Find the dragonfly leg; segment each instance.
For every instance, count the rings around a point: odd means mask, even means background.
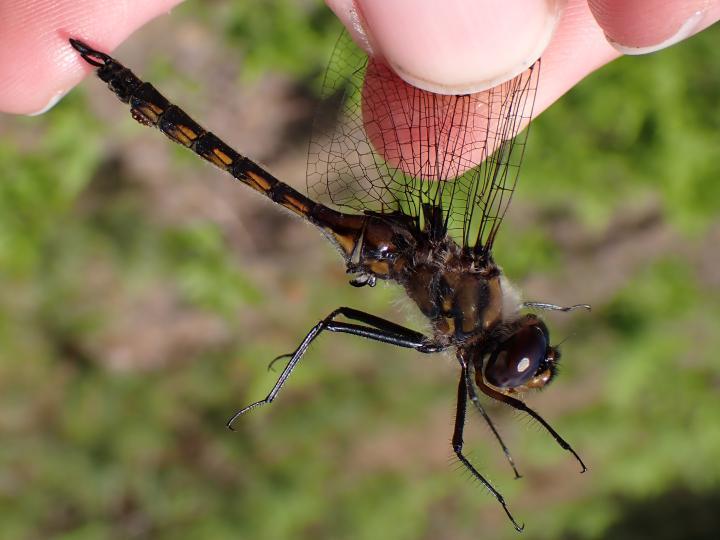
[[[226,424],[231,430],[233,423],[243,414],[257,407],[271,402],[275,399],[291,373],[314,340],[324,331],[346,333],[406,348],[411,348],[424,353],[430,353],[442,350],[442,346],[435,344],[423,334],[373,315],[349,307],[340,307],[331,313],[312,328],[295,351],[290,354],[280,356],[271,362],[270,367],[275,360],[289,356],[290,359],[271,390],[266,397],[247,406],[235,413]],[[340,314],[349,319],[365,323],[364,325],[334,321]]]
[[[515,479],[518,479],[522,477],[517,469],[509,450],[503,440],[485,409],[480,401],[471,379],[469,370],[465,370],[466,376],[466,384],[468,391],[468,395],[471,401],[477,410],[483,417],[502,449],[503,452],[515,475]]]
[[[463,446],[463,435],[467,405],[468,389],[467,382],[469,378],[468,368],[466,364],[462,364],[462,373],[458,384],[457,403],[455,422],[452,440],[452,447],[454,452],[461,463],[483,486],[487,488],[490,492],[502,506],[506,514],[513,524],[517,531],[522,531],[524,526],[517,523],[508,508],[503,496],[497,491],[485,477],[480,474],[464,455],[462,452]]]
[[[544,310],[549,311],[555,311],[568,312],[573,311],[577,309],[584,309],[588,311],[591,311],[591,306],[587,304],[580,304],[566,307],[553,304],[549,303],[529,301],[521,304],[521,308],[532,308]]]
[[[565,450],[569,451],[581,465],[581,473],[585,472],[587,468],[580,457],[569,444],[537,413],[522,401],[511,396],[502,393],[488,386],[481,380],[477,380],[476,382],[480,390],[487,395],[492,398],[505,403],[518,410],[525,412],[542,425],[553,437],[560,446]]]

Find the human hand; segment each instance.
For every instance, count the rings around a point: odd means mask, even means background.
[[[374,149],[392,165],[411,175],[437,179],[459,175],[483,161],[502,139],[500,132],[513,136],[530,119],[530,110],[513,107],[515,118],[510,125],[499,110],[487,111],[488,103],[499,105],[500,94],[495,90],[492,97],[477,92],[496,86],[523,72],[541,56],[540,80],[532,112],[536,116],[591,72],[621,55],[649,53],[680,41],[709,26],[720,18],[720,0],[512,0],[449,0],[443,3],[432,0],[325,0],[348,28],[357,43],[395,71],[406,83],[370,62],[364,81],[363,122]],[[457,105],[452,96],[433,97],[433,106],[428,107],[428,98],[421,98],[408,84],[442,94],[471,94],[461,110],[470,111],[461,118],[456,117]],[[432,152],[421,150],[429,141],[434,141]]]
[[[589,73],[620,55],[605,37],[624,45],[623,53],[635,48],[644,52],[670,45],[704,29],[720,19],[720,2],[716,0],[676,0],[665,2],[654,0],[568,0],[558,21],[562,0],[516,0],[511,4],[503,0],[450,0],[440,3],[432,0],[326,0],[329,5],[360,43],[380,54],[406,78],[422,86],[453,92],[479,90],[522,68],[543,53],[542,81],[535,104],[536,113],[543,110]],[[108,0],[103,2],[87,0],[7,0],[0,5],[0,35],[5,39],[0,54],[0,111],[22,114],[40,113],[54,104],[87,73],[87,67],[66,41],[70,34],[78,36],[105,50],[112,50],[130,34],[149,20],[177,5],[182,0]],[[364,22],[360,25],[359,10]]]
[[[75,36],[88,40],[105,50],[112,50],[138,28],[158,15],[168,11],[183,0],[5,0],[0,3],[0,35],[2,39],[0,50],[0,112],[23,114],[38,114],[50,108],[88,73],[87,65],[69,45],[68,38]]]
[[[426,90],[457,94],[472,93],[491,87],[521,72],[542,55],[542,80],[535,103],[535,114],[541,112],[591,72],[623,54],[644,54],[667,47],[700,32],[720,19],[720,0],[523,0],[450,0],[443,2],[431,0],[325,0],[362,47],[380,56],[406,81]]]

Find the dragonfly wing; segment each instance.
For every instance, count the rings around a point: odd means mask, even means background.
[[[458,242],[481,253],[489,253],[514,189],[527,133],[517,134],[529,123],[538,79],[539,63],[505,84],[480,93],[467,95],[442,95],[422,90],[407,84],[379,60],[369,59],[344,32],[336,46],[324,80],[321,105],[317,115],[308,156],[307,185],[310,197],[345,211],[384,213],[400,212],[417,220],[418,226],[451,234]]]

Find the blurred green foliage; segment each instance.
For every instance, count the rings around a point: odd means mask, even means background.
[[[187,10],[222,29],[228,45],[240,47],[247,51],[243,66],[243,77],[247,83],[270,70],[281,70],[304,82],[308,82],[324,70],[329,52],[336,41],[341,29],[339,21],[323,3],[313,1],[273,0],[266,2],[226,2],[211,13],[200,3],[189,6]]]
[[[94,114],[85,93],[100,83],[90,81],[41,118],[2,119],[0,140],[0,538],[248,538],[456,539],[516,537],[494,500],[455,469],[449,446],[456,379],[453,362],[332,335],[318,341],[276,404],[243,419],[232,434],[222,424],[233,409],[264,395],[274,381],[265,366],[276,355],[290,349],[315,320],[339,305],[351,305],[398,320],[397,291],[383,287],[360,292],[346,286],[340,262],[318,236],[307,245],[294,238],[281,248],[256,249],[207,219],[161,219],[146,186],[112,158],[114,148],[130,148],[138,126],[117,128]],[[571,459],[544,433],[502,408],[490,407],[526,478],[512,483],[510,471],[479,419],[471,415],[466,440],[472,457],[504,493],[515,513],[527,524],[527,538],[715,538],[720,446],[719,278],[717,244],[712,241],[720,205],[720,106],[720,52],[716,28],[685,43],[649,57],[621,59],[590,77],[534,122],[517,199],[504,226],[497,255],[509,276],[525,284],[540,283],[550,292],[580,294],[570,301],[593,301],[594,313],[549,318],[557,335],[573,335],[564,347],[563,373],[551,389],[529,399],[584,457],[591,471],[580,477]],[[172,17],[223,30],[222,44],[241,49],[251,79],[273,70],[304,86],[327,59],[338,27],[322,5],[278,0],[264,3],[186,2]],[[261,209],[246,219],[250,238],[277,227],[277,242],[294,233],[295,224],[244,191]],[[179,171],[198,178],[208,170],[168,152],[166,193],[171,197]],[[684,508],[681,519],[667,508]]]
[[[673,47],[658,54],[639,57],[624,57],[590,76],[584,83],[576,87],[534,125],[528,160],[536,164],[531,174],[544,179],[564,174],[566,181],[541,182],[525,181],[525,193],[534,197],[547,196],[555,197],[569,185],[586,195],[577,198],[578,212],[589,223],[604,223],[616,210],[616,206],[608,203],[609,196],[618,201],[632,201],[652,193],[662,197],[664,214],[685,231],[702,230],[717,213],[720,196],[720,164],[715,157],[720,141],[720,110],[717,106],[719,74],[715,67],[717,30],[713,29],[679,47]]]

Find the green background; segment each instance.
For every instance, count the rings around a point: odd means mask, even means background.
[[[88,79],[50,112],[37,118],[0,117],[0,538],[472,539],[518,537],[491,496],[459,469],[450,448],[457,369],[451,356],[425,356],[334,334],[318,340],[276,403],[241,420],[233,434],[223,424],[234,409],[263,396],[276,379],[265,367],[275,355],[291,350],[313,323],[339,305],[348,305],[422,328],[396,288],[352,289],[338,256],[317,233],[151,131],[141,128],[96,79]],[[505,495],[529,539],[715,538],[720,527],[720,361],[715,354],[720,347],[720,182],[720,29],[714,28],[678,46],[647,57],[624,58],[590,76],[533,123],[519,189],[497,246],[496,258],[529,298],[560,303],[591,302],[594,312],[548,315],[555,339],[564,339],[562,374],[550,388],[527,399],[574,446],[591,469],[585,474],[537,425],[499,405],[488,405],[525,478],[516,481],[479,416],[470,414],[465,442],[469,455]],[[323,5],[276,0],[262,3],[190,2],[141,29],[116,54],[204,124],[292,185],[304,186],[305,149],[320,76],[340,27]]]

